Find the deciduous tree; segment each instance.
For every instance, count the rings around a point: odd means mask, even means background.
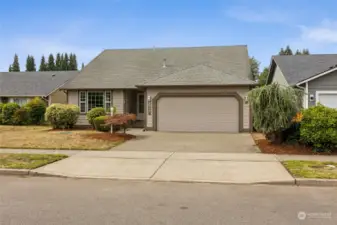
[[[252,77],[250,77],[254,80],[258,79],[259,75],[259,69],[260,63],[256,58],[252,57],[250,59],[251,73]]]

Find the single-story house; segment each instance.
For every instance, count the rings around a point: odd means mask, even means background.
[[[288,56],[284,55],[280,56],[273,56],[271,60],[270,69],[267,81],[267,85],[275,82],[285,86],[292,86],[301,88],[305,91],[304,100],[304,108],[317,105],[319,103],[332,108],[337,108],[337,54],[322,54],[318,55],[296,55]]]
[[[0,103],[14,102],[20,105],[26,104],[27,102],[35,97],[41,97],[47,101],[48,105],[54,103],[67,103],[67,96],[65,92],[58,89],[68,81],[73,78],[78,74],[78,71],[51,71],[49,72],[0,72]]]
[[[194,132],[243,132],[252,130],[250,106],[247,101],[247,93],[256,83],[252,81],[247,46],[217,46],[215,47],[193,47],[105,50],[95,58],[72,80],[61,88],[67,91],[69,104],[75,104],[80,107],[81,115],[78,121],[77,125],[88,125],[85,115],[93,107],[102,107],[109,109],[113,104],[117,109],[117,113],[133,113],[137,115],[138,124],[148,130],[163,131]]]

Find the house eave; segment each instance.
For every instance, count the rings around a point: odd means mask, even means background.
[[[337,71],[337,67],[335,67],[331,69],[318,74],[310,77],[297,83],[296,82],[296,86],[301,85],[316,79],[329,74],[335,71]]]

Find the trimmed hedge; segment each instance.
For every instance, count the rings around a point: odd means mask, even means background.
[[[301,122],[300,135],[301,141],[308,145],[313,146],[315,151],[330,151],[337,148],[337,110],[335,109],[329,108],[322,105],[317,105],[319,106],[311,107],[308,109],[303,110],[303,118]]]
[[[2,110],[5,104],[4,103],[0,103],[0,115],[2,112]]]
[[[46,108],[47,106],[45,101],[38,97],[35,98],[27,103],[26,106],[29,110],[30,118],[31,123],[37,125],[41,124],[42,123],[44,119],[44,115],[46,111]]]
[[[96,107],[98,108],[94,108],[89,111],[86,115],[86,117],[88,121],[92,126],[94,128],[95,128],[94,121],[94,119],[101,116],[105,116],[106,114],[106,113],[105,109],[101,107]]]
[[[106,132],[110,131],[110,125],[103,125],[105,124],[105,120],[109,117],[107,116],[100,116],[95,118],[94,118],[93,122],[95,130],[99,131]]]
[[[46,109],[45,118],[46,121],[50,122],[50,123],[54,129],[68,129],[73,128],[73,127],[76,123],[80,113],[79,108],[79,107],[75,105],[65,104],[53,104]]]
[[[12,120],[12,124],[15,125],[27,125],[31,123],[30,117],[30,113],[29,108],[25,107],[20,107],[22,108],[17,109],[14,114]]]
[[[17,103],[7,103],[6,105],[5,103],[2,109],[2,123],[6,125],[10,125],[14,124],[13,117],[15,113],[20,107]]]

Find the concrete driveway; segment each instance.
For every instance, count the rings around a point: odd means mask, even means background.
[[[113,148],[112,151],[156,151],[179,152],[203,152],[226,153],[253,153],[258,151],[252,138],[249,133],[232,134],[220,133],[182,133],[160,132],[154,132],[148,131],[144,132],[140,129],[133,129],[127,132],[134,135],[138,138],[129,141]]]

